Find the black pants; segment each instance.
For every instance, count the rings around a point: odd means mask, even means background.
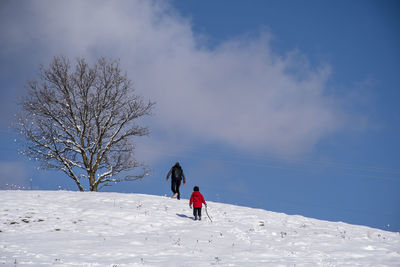
[[[198,218],[201,220],[201,214],[202,208],[193,208],[193,214],[195,218],[196,221]]]
[[[180,199],[180,195],[179,188],[181,184],[181,179],[171,179],[171,189],[174,194],[177,193],[178,193],[177,199]]]

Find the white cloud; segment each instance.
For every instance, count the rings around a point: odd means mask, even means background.
[[[170,7],[164,3],[149,1],[62,1],[35,1],[18,8],[14,6],[7,7],[11,13],[1,22],[8,22],[1,29],[6,32],[8,45],[20,53],[30,45],[48,60],[53,56],[63,54],[74,57],[81,56],[92,58],[102,55],[120,58],[139,92],[157,102],[156,115],[153,120],[153,131],[164,131],[166,136],[175,136],[180,142],[198,140],[223,143],[240,149],[259,150],[284,154],[301,153],[311,148],[323,138],[339,128],[342,115],[334,99],[326,95],[326,82],[330,75],[329,66],[312,67],[301,52],[290,52],[286,55],[278,55],[270,47],[270,36],[264,32],[258,38],[239,37],[234,40],[228,40],[211,49],[203,46],[191,28],[190,22],[181,17]],[[32,56],[26,53],[27,60]]]

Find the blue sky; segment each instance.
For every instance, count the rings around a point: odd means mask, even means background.
[[[57,54],[73,58],[83,56],[92,61],[99,56],[118,58],[140,94],[157,102],[154,116],[143,121],[151,130],[150,137],[137,140],[137,158],[146,161],[152,169],[151,175],[144,180],[107,187],[105,191],[147,193],[161,195],[170,194],[169,185],[164,179],[170,167],[178,160],[183,167],[189,183],[181,189],[184,197],[188,197],[194,185],[198,185],[207,199],[322,219],[366,225],[400,232],[400,151],[400,108],[398,103],[400,98],[400,20],[397,15],[400,10],[398,1],[173,1],[117,1],[113,2],[43,1],[30,2],[4,1],[0,4],[0,87],[2,95],[0,109],[0,189],[12,185],[29,188],[42,189],[77,189],[62,173],[37,171],[35,164],[17,154],[16,134],[8,128],[14,118],[16,98],[24,94],[26,81],[36,79],[40,63],[45,65]]]

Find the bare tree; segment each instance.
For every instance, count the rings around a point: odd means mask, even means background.
[[[87,180],[91,191],[96,191],[103,186],[122,181],[130,181],[142,178],[148,173],[145,164],[137,162],[134,158],[134,137],[148,135],[148,129],[139,125],[140,118],[151,113],[154,102],[144,102],[141,97],[135,94],[131,83],[126,74],[122,74],[118,61],[102,58],[98,59],[94,66],[89,66],[83,58],[77,59],[75,68],[71,67],[69,60],[63,57],[55,57],[48,68],[41,67],[38,81],[31,81],[27,83],[28,95],[21,100],[21,111],[18,115],[17,129],[24,136],[22,153],[30,158],[40,162],[40,168],[45,169],[61,170],[74,180],[80,191],[85,191],[81,180]],[[136,173],[128,176],[127,173]]]

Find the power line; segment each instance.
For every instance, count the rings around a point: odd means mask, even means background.
[[[330,166],[345,169],[360,171],[366,171],[382,173],[387,173],[391,174],[400,175],[400,168],[390,168],[380,167],[368,165],[369,166],[351,164],[351,163],[329,161],[325,160],[326,161],[311,160],[294,158],[278,156],[261,156],[253,154],[253,155],[247,157],[243,157],[241,153],[229,151],[229,156],[244,162],[250,159],[254,162],[254,161],[259,160],[266,162],[276,162],[284,164],[292,164],[306,166],[310,165],[325,166]],[[208,149],[200,149],[193,146],[185,145],[178,145],[182,150],[186,152],[190,152],[207,153],[213,155],[220,153],[220,150],[207,148]],[[165,152],[160,152],[156,152],[162,154]],[[234,162],[237,163],[237,161]]]
[[[395,172],[391,173],[374,168],[364,168],[353,165],[348,163],[344,164],[332,164],[325,165],[317,165],[321,170],[328,167],[347,171],[341,174],[342,175],[353,177],[359,177],[375,179],[398,181],[396,177],[400,176],[400,169],[399,173]],[[278,161],[268,162],[269,161],[263,162],[248,161],[250,158],[245,158],[241,156],[237,156],[232,159],[223,159],[216,157],[212,159],[217,160],[223,164],[240,165],[256,166],[263,167],[286,170],[291,171],[304,171],[309,172],[308,167],[316,166],[317,162],[312,160],[313,164],[303,163],[299,163],[291,164]],[[152,150],[147,149],[146,152],[149,153],[158,154],[171,157],[188,158],[206,159],[206,157],[197,154],[204,151],[198,150],[191,150],[191,152],[197,152],[193,154],[187,155],[188,149],[184,154],[170,153],[172,152],[167,153],[163,151],[157,150],[152,149]],[[362,173],[348,172],[350,171],[357,171]],[[355,166],[351,168],[350,166]]]
[[[255,166],[292,171],[307,171],[308,168],[317,166],[320,170],[324,168],[333,168],[339,170],[346,170],[343,175],[354,177],[360,177],[387,180],[392,180],[396,181],[400,173],[400,169],[394,168],[387,168],[372,166],[362,166],[349,163],[329,161],[320,161],[294,158],[277,156],[262,156],[254,154],[250,156],[245,157],[237,152],[230,151],[228,156],[222,154],[220,150],[209,148],[205,149],[187,145],[178,145],[180,150],[184,153],[168,153],[164,151],[155,149],[149,149],[141,150],[149,153],[158,154],[171,157],[179,157],[205,159],[205,156],[197,155],[200,153],[210,154],[213,159],[225,164]],[[4,147],[3,146],[2,151],[15,151],[15,149]],[[10,131],[0,130],[1,133],[13,133]],[[187,154],[193,152],[189,155]]]

